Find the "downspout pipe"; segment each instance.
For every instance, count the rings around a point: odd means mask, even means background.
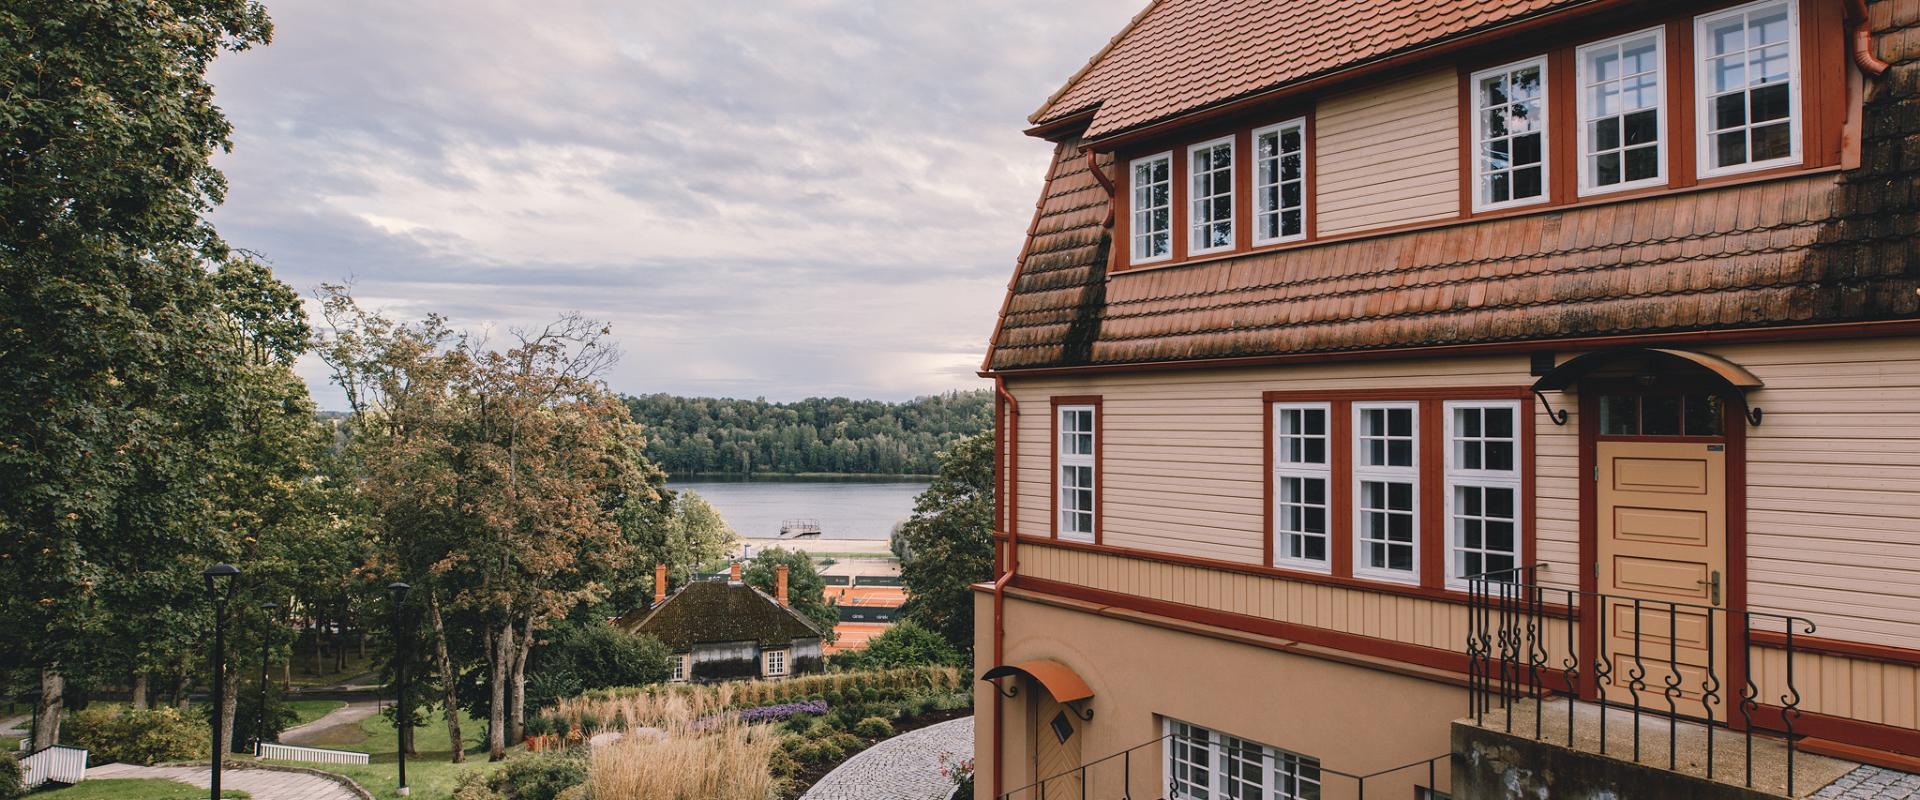
[[[1004,665],[1004,590],[1017,571],[1018,561],[1017,515],[1018,511],[1018,435],[1019,403],[1006,389],[1004,376],[994,375],[996,398],[1005,408],[998,430],[1003,432],[1006,445],[1002,462],[1006,479],[1004,492],[999,491],[999,475],[996,475],[996,496],[1003,511],[1001,526],[1007,529],[1006,554],[1003,573],[993,583],[993,666]],[[992,745],[993,749],[993,797],[998,800],[1003,792],[1003,727],[1003,695],[994,684]]]
[[[1113,180],[1099,165],[1097,161],[1097,153],[1089,148],[1086,152],[1086,159],[1087,167],[1099,184],[1104,190],[1109,200],[1106,214],[1101,227],[1109,227],[1113,225],[1115,212],[1113,202],[1116,190]]]
[[[1851,53],[1853,61],[1863,74],[1869,78],[1877,78],[1886,72],[1890,65],[1875,54],[1872,48],[1872,32],[1868,16],[1866,0],[1846,0],[1846,22],[1850,29],[1852,45]]]

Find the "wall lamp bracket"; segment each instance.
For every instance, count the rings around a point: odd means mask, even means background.
[[[1762,408],[1756,407],[1749,407],[1744,411],[1744,415],[1747,421],[1754,427],[1759,427],[1762,423],[1764,412]]]

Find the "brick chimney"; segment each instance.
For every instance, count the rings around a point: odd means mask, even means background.
[[[742,583],[741,566],[739,562],[733,562],[731,565],[729,583],[734,585],[738,585]]]
[[[779,565],[775,567],[776,583],[775,599],[778,604],[784,607],[788,605],[788,593],[789,569],[787,565]]]
[[[665,597],[668,583],[668,566],[662,563],[656,565],[654,580],[654,597],[653,602],[656,606],[662,603]]]

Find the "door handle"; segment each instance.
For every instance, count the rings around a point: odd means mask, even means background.
[[[1711,572],[1711,576],[1710,580],[1700,580],[1695,582],[1699,585],[1710,586],[1710,592],[1711,604],[1716,606],[1720,604],[1721,600],[1721,572],[1716,570]]]

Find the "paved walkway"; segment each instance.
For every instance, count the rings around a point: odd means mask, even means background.
[[[357,700],[335,709],[311,722],[283,731],[278,738],[279,742],[287,744],[310,744],[309,739],[317,734],[341,726],[355,725],[379,711],[379,700]]]
[[[850,759],[823,778],[802,796],[802,800],[948,800],[955,788],[951,780],[941,774],[940,756],[945,755],[949,763],[972,758],[974,734],[973,717],[966,717],[915,730],[880,742]]]
[[[1812,798],[1840,800],[1908,800],[1920,797],[1920,776],[1871,766],[1861,766],[1815,793]]]
[[[359,800],[358,796],[339,783],[314,775],[254,769],[230,769],[223,771],[222,789],[247,791],[254,800]],[[210,782],[209,768],[205,767],[151,767],[126,764],[111,764],[87,769],[87,779],[165,779],[207,788]]]

